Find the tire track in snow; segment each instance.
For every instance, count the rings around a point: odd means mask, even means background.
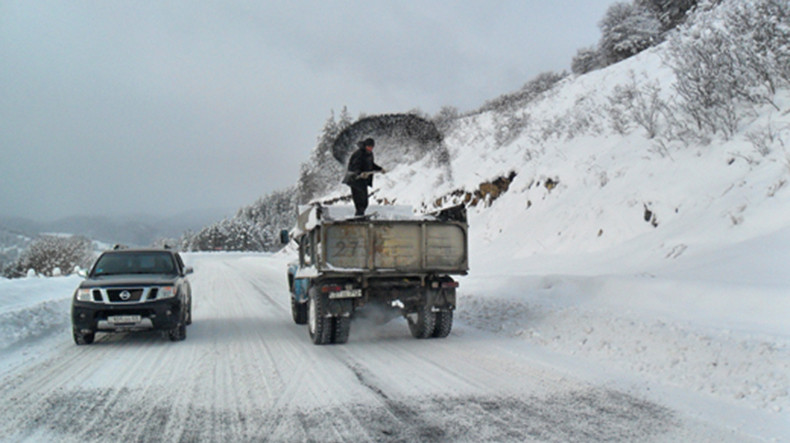
[[[561,375],[507,338],[465,332],[441,341],[413,341],[404,325],[385,325],[378,339],[354,337],[344,346],[313,346],[304,327],[291,322],[283,274],[275,275],[272,258],[250,259],[219,255],[195,258],[199,266],[193,280],[194,323],[185,342],[171,343],[155,334],[102,335],[93,346],[75,347],[70,336],[44,361],[0,380],[0,440],[73,441],[143,440],[188,441],[589,441],[593,440],[634,441],[699,439],[712,436],[723,441],[742,440],[742,436],[689,433],[670,410],[651,402]]]
[[[383,390],[372,383],[367,373],[359,367],[349,364],[348,368],[353,372],[360,384],[372,392],[380,399],[387,411],[400,424],[399,428],[405,428],[409,430],[409,437],[413,437],[413,441],[437,441],[446,438],[446,433],[441,428],[422,415],[419,411],[411,407],[406,403],[392,399]],[[394,435],[396,431],[392,430],[382,429],[381,433],[388,436]]]

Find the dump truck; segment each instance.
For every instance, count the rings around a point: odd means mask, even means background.
[[[281,231],[282,242],[294,241],[298,249],[298,262],[290,263],[287,274],[293,321],[298,324],[307,324],[310,338],[317,345],[346,343],[349,337],[352,317],[368,312],[385,321],[401,316],[406,318],[411,334],[416,338],[445,338],[451,333],[458,283],[451,276],[468,274],[468,227],[465,207],[458,206],[427,214],[416,214],[407,206],[370,206],[366,217],[356,217],[352,206],[314,204],[300,207],[296,225],[291,231]]]

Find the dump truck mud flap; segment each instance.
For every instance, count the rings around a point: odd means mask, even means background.
[[[328,299],[327,312],[330,316],[334,317],[338,317],[349,316],[353,311],[353,299]]]
[[[456,305],[456,293],[455,288],[442,288],[440,289],[427,289],[425,292],[425,306],[445,310],[454,310]]]

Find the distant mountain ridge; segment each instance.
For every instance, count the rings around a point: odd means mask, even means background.
[[[178,238],[186,231],[199,229],[217,219],[233,212],[223,209],[186,211],[175,215],[163,217],[147,215],[99,216],[73,216],[61,218],[50,222],[42,222],[20,217],[0,217],[0,233],[14,233],[31,238],[47,233],[64,233],[84,236],[90,239],[111,244],[118,243],[134,246],[147,246],[162,238]],[[0,234],[0,248],[11,246],[8,242],[11,237],[7,234]]]

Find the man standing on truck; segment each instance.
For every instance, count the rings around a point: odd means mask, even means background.
[[[375,143],[372,138],[368,138],[358,143],[358,149],[354,152],[350,158],[346,174],[343,180],[351,189],[352,197],[355,204],[355,216],[364,216],[368,203],[368,187],[372,186],[372,176],[375,170],[385,174],[386,170],[374,162],[373,149]]]

